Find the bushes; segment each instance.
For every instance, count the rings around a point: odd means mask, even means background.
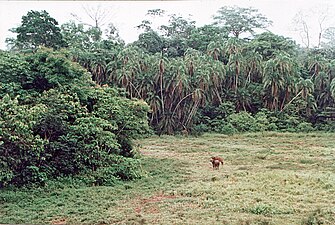
[[[36,177],[40,171],[31,166],[33,166],[40,163],[42,161],[41,154],[47,141],[41,137],[33,133],[33,128],[41,117],[47,110],[45,106],[40,104],[31,107],[24,105],[19,105],[17,98],[12,99],[7,94],[0,102],[0,160],[2,179],[0,182],[1,187],[14,180],[20,183],[27,181],[31,178],[26,177],[27,174],[35,177],[34,180],[38,180]]]
[[[231,134],[242,132],[261,132],[266,131],[309,132],[316,130],[311,123],[306,122],[297,116],[285,113],[271,112],[266,109],[262,109],[253,115],[251,113],[243,111],[236,113],[221,113],[217,110],[211,110],[212,114],[205,113],[201,121],[202,123],[195,126],[197,128],[197,132],[200,133],[200,128],[204,128],[203,132],[209,131],[221,133],[230,135]],[[328,125],[324,125],[323,128],[329,130],[333,129]],[[202,115],[198,115],[199,119]],[[218,107],[222,109],[222,106]],[[224,105],[229,105],[229,103]]]
[[[131,140],[148,132],[149,128],[146,119],[147,107],[145,103],[108,95],[108,91],[100,90],[101,96],[96,98],[92,113],[88,111],[86,107],[81,106],[78,99],[54,90],[50,90],[44,94],[35,106],[20,105],[17,99],[12,100],[8,95],[3,98],[0,105],[1,115],[0,119],[1,131],[0,158],[1,172],[0,182],[3,186],[9,183],[20,185],[28,183],[38,183],[43,184],[48,178],[66,175],[80,174],[84,171],[95,171],[99,168],[116,164],[113,155],[121,155],[125,157],[133,156],[133,151]],[[137,176],[129,175],[134,168],[120,163],[120,171],[115,173],[120,179],[130,179]],[[88,89],[88,95],[98,91]],[[53,101],[50,103],[41,103],[48,99]]]
[[[254,117],[252,117],[250,113],[246,112],[242,111],[244,112],[235,113],[229,116],[228,116],[227,120],[236,130],[240,132],[244,132],[257,131],[258,129],[256,121]]]
[[[226,120],[221,120],[217,127],[216,125],[213,130],[220,133],[227,134],[232,134],[240,132],[252,132],[263,131],[272,130],[276,128],[276,125],[270,122],[267,116],[264,112],[260,112],[253,116],[249,113],[244,111],[238,113],[234,113],[228,116]]]
[[[230,135],[238,132],[238,131],[232,124],[228,122],[229,123],[221,123],[223,124],[217,127],[215,127],[214,131],[220,133]]]
[[[296,128],[296,131],[301,132],[311,132],[315,130],[312,125],[311,123],[305,122],[301,122],[301,124],[300,122]]]
[[[79,175],[77,178],[83,181],[87,185],[106,185],[110,186],[115,184],[123,180],[131,180],[141,178],[145,173],[141,170],[140,161],[136,159],[130,158],[120,157],[116,157],[114,163],[110,163],[110,165],[98,168],[98,169],[89,173]]]
[[[20,58],[16,60],[29,61],[29,66],[24,63],[27,74],[19,72],[15,73],[12,82],[17,83],[18,87],[30,89],[21,97],[12,97],[6,94],[0,101],[0,186],[5,186],[11,184],[19,186],[32,183],[42,185],[49,179],[60,177],[92,173],[96,184],[107,184],[115,180],[126,180],[140,177],[139,160],[128,158],[134,156],[134,151],[131,140],[149,132],[147,120],[148,105],[144,101],[132,100],[121,97],[117,90],[110,88],[93,88],[87,77],[87,73],[58,53],[44,51],[29,55],[26,59]],[[11,61],[2,60],[0,55],[0,63],[7,64]],[[23,76],[18,80],[14,77],[18,75]],[[8,82],[0,78],[0,82]],[[43,82],[36,82],[41,78]],[[15,96],[18,93],[11,93]]]

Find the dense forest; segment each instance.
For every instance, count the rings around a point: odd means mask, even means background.
[[[265,30],[272,22],[252,8],[221,7],[213,17],[213,23],[199,27],[190,19],[174,14],[168,15],[168,22],[154,27],[156,17],[166,16],[166,11],[159,9],[149,10],[145,20],[139,22],[138,28],[143,31],[135,42],[127,44],[120,38],[117,28],[111,25],[106,32],[101,28],[98,19],[90,26],[74,21],[61,25],[45,11],[30,11],[22,17],[21,25],[11,30],[17,37],[7,39],[9,50],[0,52],[0,186],[11,184],[43,183],[50,178],[90,172],[87,182],[97,185],[141,177],[132,140],[138,137],[152,133],[160,134],[182,134],[199,135],[205,132],[217,132],[225,134],[233,134],[239,132],[272,131],[307,132],[317,130],[334,131],[335,126],[332,122],[335,112],[335,64],[332,28],[328,28],[323,42],[316,48],[301,47],[289,38]]]

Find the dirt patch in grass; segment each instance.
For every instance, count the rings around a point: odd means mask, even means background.
[[[177,197],[174,195],[169,195],[160,194],[152,196],[145,198],[138,198],[134,199],[133,204],[135,207],[134,211],[137,213],[150,213],[152,214],[159,213],[159,208],[156,203],[159,203],[170,199],[174,199]]]
[[[65,218],[58,218],[60,219],[55,219],[51,221],[51,224],[56,225],[63,225],[67,224],[67,219]]]

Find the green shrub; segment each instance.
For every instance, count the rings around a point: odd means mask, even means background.
[[[8,185],[9,182],[13,179],[14,175],[13,171],[10,169],[5,161],[0,160],[0,188],[1,188]]]
[[[10,79],[20,87],[29,91],[23,96],[14,98],[6,94],[0,101],[0,187],[12,184],[19,186],[33,183],[39,185],[45,184],[48,179],[66,176],[74,176],[79,174],[95,172],[101,181],[96,183],[106,183],[113,176],[117,179],[127,180],[139,177],[140,166],[137,160],[131,162],[130,158],[119,160],[120,155],[127,157],[134,157],[134,152],[132,140],[150,132],[148,124],[147,115],[149,108],[146,103],[135,99],[131,100],[121,96],[117,90],[112,88],[94,88],[85,71],[77,65],[72,63],[59,53],[43,50],[17,60],[27,60],[28,63],[22,63],[23,70],[18,69],[14,76],[21,76],[17,79],[6,76],[1,82]],[[2,60],[0,54],[0,67],[4,64],[9,64],[10,60]],[[15,72],[15,67],[7,67]]]
[[[290,115],[285,113],[280,113],[282,114],[277,115],[278,121],[277,119],[276,124],[278,128],[278,130],[282,131],[295,132],[298,125],[298,124],[302,122],[300,118],[298,116],[294,115]]]
[[[230,135],[237,133],[239,131],[230,123],[229,123],[225,122],[227,123],[223,123],[219,126],[216,126],[214,129],[214,131],[220,133]]]
[[[216,118],[210,121],[211,130],[219,133],[228,134],[233,134],[239,132],[244,132],[267,131],[275,131],[278,129],[276,124],[277,118],[271,115],[269,111],[265,109],[260,110],[255,116],[252,116],[251,113],[243,111],[244,112],[234,113],[230,115],[225,119]]]
[[[275,123],[276,119],[277,118],[271,117],[270,112],[265,109],[260,110],[255,116],[256,121],[257,125],[256,131],[275,131],[278,129]]]
[[[102,167],[93,172],[89,174],[85,174],[82,176],[77,178],[81,179],[84,183],[85,185],[92,186],[92,185],[97,186],[112,186],[120,182],[120,179],[115,176],[115,169],[112,167]]]
[[[227,101],[222,103],[218,106],[218,107],[214,109],[215,117],[223,118],[223,119],[228,117],[228,116],[233,114],[234,112],[235,114],[235,106],[233,102]]]
[[[108,186],[112,186],[118,183],[122,180],[131,180],[140,178],[143,176],[143,172],[141,169],[140,161],[138,159],[134,159],[122,157],[123,158],[119,158],[119,161],[113,164],[103,167],[98,168],[97,170],[92,172],[88,174],[84,174],[77,177],[82,180],[87,185],[95,185],[102,186],[100,185]]]
[[[305,122],[301,122],[303,123],[299,123],[296,129],[296,131],[301,132],[311,132],[315,130],[313,127],[311,123]]]
[[[14,182],[21,184],[33,183],[39,185],[44,185],[45,183],[48,179],[48,175],[47,171],[44,171],[44,168],[33,165],[32,166],[28,166],[22,170],[20,174],[16,176]]]
[[[323,122],[322,122],[315,124],[315,129],[317,130],[329,132],[335,132],[335,123],[332,121],[325,121]]]
[[[200,136],[206,132],[210,131],[210,127],[209,129],[208,125],[201,123],[202,124],[198,124],[191,127],[190,131],[190,135],[196,136]]]
[[[222,128],[225,126],[227,117],[235,112],[235,104],[229,101],[225,101],[218,106],[207,105],[198,112],[195,120],[199,126],[198,129],[202,130],[202,132],[208,132],[213,131],[221,133],[223,133],[226,128]]]
[[[236,113],[229,116],[228,115],[227,121],[239,132],[248,132],[255,131],[259,130],[256,119],[253,117],[252,116],[250,113],[244,111],[242,112]]]
[[[0,181],[0,186],[3,186],[12,181],[18,184],[21,184],[31,180],[37,181],[45,179],[43,169],[36,169],[35,166],[43,162],[44,158],[41,156],[44,149],[44,145],[48,143],[48,141],[39,136],[34,134],[33,129],[47,109],[45,105],[40,104],[33,106],[19,105],[17,98],[12,100],[7,94],[0,102],[0,157],[1,167],[2,178]]]

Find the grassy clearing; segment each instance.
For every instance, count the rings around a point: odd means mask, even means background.
[[[335,134],[316,133],[306,134],[274,133],[254,133],[248,134],[228,136],[216,134],[207,134],[201,137],[175,137],[171,136],[153,137],[139,141],[143,158],[143,169],[147,171],[147,176],[143,179],[111,187],[104,187],[50,186],[44,189],[24,190],[2,190],[0,194],[0,223],[4,223],[103,224],[307,224],[335,224]],[[225,165],[218,171],[212,170],[209,160],[213,155],[219,155],[225,158]]]

